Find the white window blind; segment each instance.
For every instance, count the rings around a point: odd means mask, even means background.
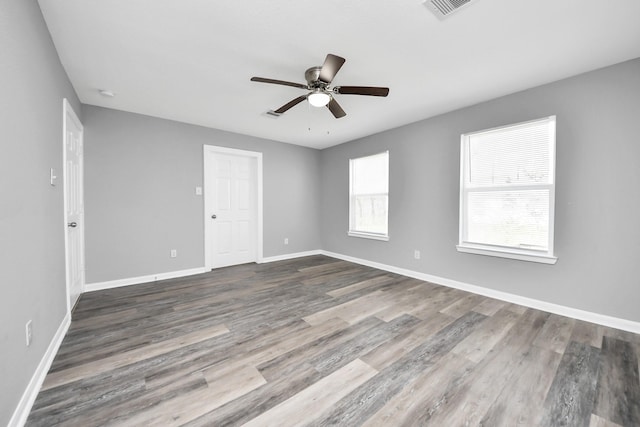
[[[553,253],[553,213],[555,186],[554,168],[555,164],[555,115],[544,119],[462,135],[461,142],[461,179],[460,234],[458,249],[463,251],[545,262],[556,262]]]
[[[359,237],[365,237],[384,240],[388,240],[388,210],[389,154],[387,150],[386,152],[364,157],[350,159],[350,218],[349,235]]]

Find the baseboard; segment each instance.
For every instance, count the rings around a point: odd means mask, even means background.
[[[98,282],[85,285],[83,292],[89,292],[108,289],[156,281],[183,277],[203,273],[209,271],[203,267],[196,268],[170,272],[135,277],[102,282]]]
[[[51,341],[47,349],[23,394],[15,411],[8,424],[9,427],[20,427],[25,424],[37,396],[60,346],[69,328],[71,322],[71,318],[68,312],[63,319],[59,327]]]
[[[441,277],[371,261],[327,251],[320,251],[321,254],[331,257],[367,266],[449,287],[532,308],[592,323],[640,334],[640,322],[628,320],[547,302],[487,288]]]
[[[322,250],[314,250],[310,251],[286,254],[275,256],[269,257],[265,257],[258,263],[267,263],[286,260],[303,257],[322,254]]]

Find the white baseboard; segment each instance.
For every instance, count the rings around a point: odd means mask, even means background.
[[[20,427],[25,424],[37,396],[60,346],[69,328],[71,321],[70,313],[67,313],[56,332],[39,364],[22,396],[17,407],[14,412],[8,424],[9,427]]]
[[[204,267],[199,267],[197,268],[189,269],[142,276],[115,280],[102,282],[98,282],[85,285],[83,292],[89,292],[108,289],[156,281],[176,278],[199,274],[209,271]]]
[[[319,251],[323,255],[371,267],[390,272],[473,293],[508,302],[556,314],[601,325],[640,334],[640,322],[633,321],[578,309],[495,290],[454,280],[423,273],[340,254],[327,251]]]
[[[286,254],[275,256],[262,258],[262,260],[258,263],[267,263],[286,260],[303,257],[322,254],[322,250],[314,250],[310,251]]]

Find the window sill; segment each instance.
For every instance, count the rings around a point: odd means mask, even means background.
[[[389,236],[385,235],[369,233],[350,231],[348,231],[348,236],[375,240],[384,241],[389,241]]]
[[[555,264],[557,261],[557,257],[546,255],[532,253],[523,251],[521,252],[496,249],[489,249],[481,247],[462,245],[456,245],[457,250],[460,252],[483,255],[490,256],[507,258],[525,261],[549,264]]]

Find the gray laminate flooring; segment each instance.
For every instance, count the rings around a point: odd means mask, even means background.
[[[250,264],[220,269],[202,275],[83,294],[74,313],[73,321],[28,418],[28,426],[171,426],[293,426],[402,426],[640,426],[640,386],[639,373],[640,336],[448,288],[324,256],[313,256],[261,265]]]

